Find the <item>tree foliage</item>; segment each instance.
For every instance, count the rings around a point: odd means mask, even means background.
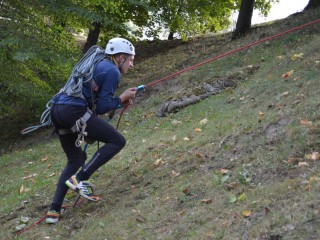
[[[31,115],[40,114],[44,108],[45,103],[61,88],[67,79],[72,67],[81,54],[81,50],[78,46],[73,34],[80,29],[98,30],[89,45],[95,44],[104,45],[109,38],[119,36],[126,37],[133,40],[142,36],[144,29],[149,37],[158,37],[160,32],[165,28],[185,39],[190,36],[207,32],[213,32],[225,29],[229,24],[230,15],[232,11],[239,8],[241,0],[121,0],[115,1],[109,0],[0,0],[0,66],[2,70],[0,74],[1,79],[0,84],[0,118],[8,114],[14,114],[21,113]],[[265,14],[269,11],[271,4],[274,0],[256,0],[255,7]]]
[[[1,117],[9,113],[29,113],[34,114],[48,100],[48,96],[58,89],[58,82],[65,81],[66,73],[70,67],[70,62],[73,58],[75,52],[72,35],[61,29],[61,24],[56,24],[61,17],[59,9],[65,9],[62,4],[58,4],[53,7],[53,3],[49,1],[35,0],[8,0],[6,1],[1,1],[0,7],[1,13],[0,26],[1,30],[0,51],[0,66],[2,70],[0,73],[1,83],[0,105]]]

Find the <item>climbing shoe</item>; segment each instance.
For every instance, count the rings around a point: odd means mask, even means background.
[[[57,223],[59,220],[60,216],[61,216],[65,209],[63,207],[60,212],[58,212],[54,210],[50,210],[47,212],[46,219],[46,223],[51,224]]]
[[[80,181],[78,181],[77,177],[74,175],[68,179],[65,183],[68,187],[75,191],[79,190],[78,189],[77,187]]]
[[[99,201],[100,199],[101,198],[95,195],[94,196],[92,184],[88,181],[79,181],[75,175],[71,177],[65,182],[68,187],[75,191],[79,192],[80,195],[85,198],[92,201]]]
[[[93,192],[93,188],[91,183],[87,181],[80,181],[78,185],[77,184],[77,188],[78,190],[80,195],[85,198],[92,201],[97,201],[101,200],[100,197],[96,196]]]

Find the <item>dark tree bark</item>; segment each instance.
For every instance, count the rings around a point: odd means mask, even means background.
[[[86,42],[84,45],[82,52],[85,53],[86,53],[88,49],[94,45],[96,45],[99,37],[100,32],[102,25],[100,22],[96,22],[92,23],[92,28],[90,28]]]
[[[309,0],[308,4],[307,5],[304,10],[306,10],[314,8],[319,8],[320,6],[320,0]]]
[[[232,39],[236,39],[241,37],[245,35],[251,27],[251,22],[254,6],[255,0],[242,0],[238,17],[235,31],[233,32]]]
[[[170,31],[168,38],[168,40],[173,40],[174,34],[175,33]]]

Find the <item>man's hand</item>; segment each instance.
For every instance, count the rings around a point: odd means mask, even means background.
[[[135,87],[134,88],[130,88],[126,90],[119,96],[121,100],[121,102],[124,106],[124,104],[130,104],[128,105],[132,104],[132,100],[135,96],[137,91]]]

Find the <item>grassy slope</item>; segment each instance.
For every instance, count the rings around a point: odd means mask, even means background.
[[[97,186],[97,192],[104,200],[97,203],[85,203],[67,211],[59,224],[52,226],[42,224],[20,235],[18,239],[99,239],[320,239],[319,205],[320,189],[320,160],[312,161],[306,155],[319,150],[320,116],[319,109],[320,41],[319,24],[317,24],[208,64],[149,89],[137,99],[137,103],[125,114],[119,129],[127,137],[127,147],[93,176]],[[14,235],[14,229],[23,215],[29,217],[28,226],[44,215],[49,206],[57,179],[65,161],[57,139],[51,139],[31,147],[2,156],[0,164],[1,193],[4,197],[0,208],[1,230],[0,239],[11,239]],[[133,85],[145,84],[189,66],[260,39],[319,18],[319,10],[256,28],[245,38],[238,41],[229,41],[230,34],[197,38],[183,44],[177,41],[172,48],[164,47],[158,42],[137,49],[156,50],[152,57],[138,59],[135,69],[124,81],[130,80]],[[240,76],[237,86],[162,118],[155,117],[160,104],[170,98],[196,93],[205,82],[211,82],[218,78],[232,75]],[[68,195],[66,204],[72,203],[76,196]],[[292,55],[303,53],[302,58],[292,60]],[[294,70],[292,76],[285,78],[282,74]],[[87,153],[91,156],[96,147],[92,145]],[[200,125],[203,119],[209,120],[206,124]],[[305,162],[309,165],[301,168],[301,162]],[[243,211],[247,211],[249,217],[243,217]],[[229,171],[224,174],[220,173],[223,168]],[[28,180],[21,178],[32,175]]]

